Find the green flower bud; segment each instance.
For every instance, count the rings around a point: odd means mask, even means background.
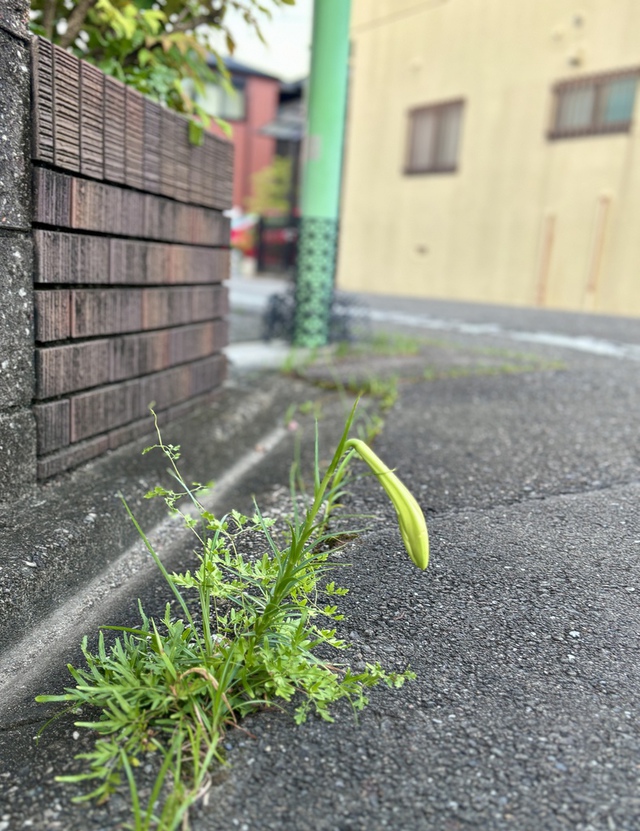
[[[415,565],[424,570],[428,566],[429,558],[429,543],[428,532],[424,515],[415,498],[394,472],[387,467],[371,449],[368,445],[357,439],[349,439],[347,446],[353,448],[378,478],[382,486],[391,500],[396,511],[401,535],[406,549],[411,559]]]

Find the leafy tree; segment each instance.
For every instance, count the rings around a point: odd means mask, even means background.
[[[292,179],[292,159],[284,157],[276,156],[272,163],[254,174],[252,178],[252,195],[248,201],[249,212],[259,214],[263,216],[274,215],[285,215],[289,213],[291,207],[290,203]]]
[[[227,13],[231,9],[238,11],[248,27],[261,37],[260,23],[276,7],[295,4],[295,0],[32,0],[32,30],[102,69],[106,73],[180,112],[194,113],[209,121],[205,113],[186,93],[183,81],[189,79],[196,91],[203,92],[205,82],[229,83],[222,60],[209,43],[211,30],[223,32],[229,52],[234,53],[235,40],[227,21]],[[219,68],[215,72],[206,64],[209,54],[214,54]]]

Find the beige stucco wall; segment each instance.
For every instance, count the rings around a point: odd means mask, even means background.
[[[345,167],[338,284],[344,289],[408,295],[631,314],[640,314],[640,139],[637,128],[628,134],[548,141],[546,134],[550,124],[553,83],[573,77],[640,66],[640,2],[634,0],[417,0],[354,0],[352,20],[353,66]],[[458,168],[455,174],[403,175],[409,108],[455,98],[465,99]]]

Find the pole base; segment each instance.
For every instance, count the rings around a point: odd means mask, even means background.
[[[314,347],[326,345],[329,339],[329,324],[335,277],[339,223],[337,219],[313,217],[301,217],[297,259],[296,288],[295,296],[296,302],[294,337],[295,345],[303,347]]]

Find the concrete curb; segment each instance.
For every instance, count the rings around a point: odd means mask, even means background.
[[[0,509],[0,658],[7,672],[0,671],[0,677],[16,678],[8,671],[17,658],[16,644],[26,637],[39,643],[74,626],[65,616],[86,616],[92,588],[94,601],[125,590],[132,576],[139,571],[138,536],[121,503],[120,495],[124,496],[144,530],[155,529],[161,538],[167,538],[166,507],[161,500],[144,500],[144,494],[158,483],[170,486],[164,457],[159,451],[141,456],[142,449],[154,443],[153,422],[149,419],[150,435],[53,481],[32,489],[24,498]],[[264,373],[256,379],[240,379],[230,383],[215,403],[163,428],[163,441],[185,445],[180,467],[188,480],[204,482],[232,477],[252,464],[251,452],[259,445],[258,458],[262,459],[290,403],[310,398],[308,385]],[[38,634],[45,621],[58,613],[54,624]],[[13,661],[7,659],[11,650]]]

